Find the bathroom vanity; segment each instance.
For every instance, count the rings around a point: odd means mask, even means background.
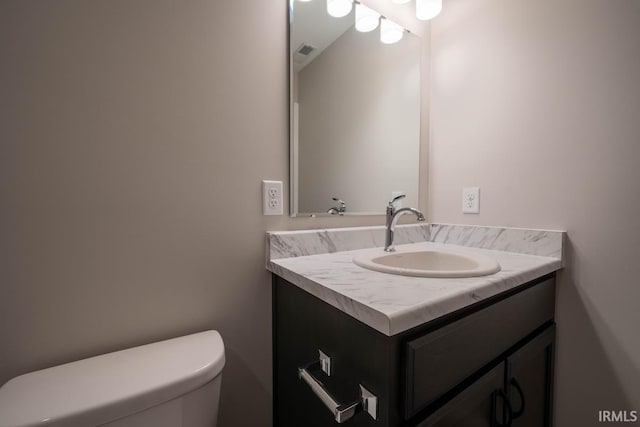
[[[269,233],[267,237],[267,268],[273,272],[274,392],[274,426],[329,426],[340,423],[358,426],[551,426],[555,329],[554,316],[555,292],[555,271],[562,267],[562,232],[437,225],[399,227],[397,239],[398,249],[433,250],[453,247],[493,257],[502,267],[496,274],[464,278],[432,278],[399,276],[368,270],[353,264],[352,259],[375,250],[383,228],[374,227],[298,232]]]

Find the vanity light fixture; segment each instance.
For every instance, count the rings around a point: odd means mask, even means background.
[[[429,20],[437,16],[441,12],[442,8],[442,0],[416,0],[416,17],[421,20]],[[412,0],[390,0],[396,4],[406,4]]]
[[[378,26],[379,21],[381,15],[377,12],[370,8],[360,3],[356,2],[355,11],[355,27],[358,31],[363,32],[369,32],[375,30]]]
[[[361,32],[369,32],[375,30],[380,23],[380,41],[385,44],[391,44],[399,42],[403,37],[405,30],[403,27],[383,16],[379,13],[363,4],[357,0],[326,0],[327,4],[327,11],[330,16],[340,18],[348,15],[352,10],[355,2],[355,29]],[[392,0],[397,3],[405,3],[411,0]],[[312,0],[297,0],[305,2]]]
[[[381,42],[387,44],[392,44],[397,42],[401,40],[403,36],[404,32],[404,28],[398,24],[388,19],[383,17],[381,20],[380,39]]]
[[[441,12],[442,8],[442,0],[416,0],[416,17],[421,20],[429,20],[437,16]]]
[[[327,11],[330,16],[338,18],[343,17],[347,15],[351,12],[353,3],[352,4],[352,0],[327,0]]]

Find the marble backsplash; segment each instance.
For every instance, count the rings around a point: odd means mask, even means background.
[[[463,225],[437,224],[412,224],[396,226],[394,245],[425,242],[440,243],[526,254],[562,259],[565,232],[561,231]],[[375,226],[371,227],[362,227],[293,231],[280,231],[268,232],[266,236],[266,260],[271,260],[384,246],[384,226]]]
[[[361,227],[292,231],[285,231],[267,232],[266,250],[267,260],[287,258],[369,248],[382,247],[385,243],[385,226],[371,226],[369,227]],[[429,224],[398,225],[395,230],[394,244],[405,244],[429,241]]]
[[[441,243],[518,253],[562,259],[565,232],[561,231],[495,227],[460,225],[438,224],[430,224],[430,242]]]

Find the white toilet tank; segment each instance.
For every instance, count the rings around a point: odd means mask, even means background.
[[[29,427],[33,426],[80,427],[104,426],[113,427],[211,427],[216,425],[221,376],[225,361],[223,340],[217,331],[208,331],[107,354],[30,373],[14,378],[0,388],[0,427]]]

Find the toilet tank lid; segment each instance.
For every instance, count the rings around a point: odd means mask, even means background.
[[[225,363],[224,346],[220,333],[212,330],[102,355],[26,374],[12,379],[0,388],[0,427],[54,426],[63,425],[99,425],[135,413],[175,398],[198,388],[219,375]]]

